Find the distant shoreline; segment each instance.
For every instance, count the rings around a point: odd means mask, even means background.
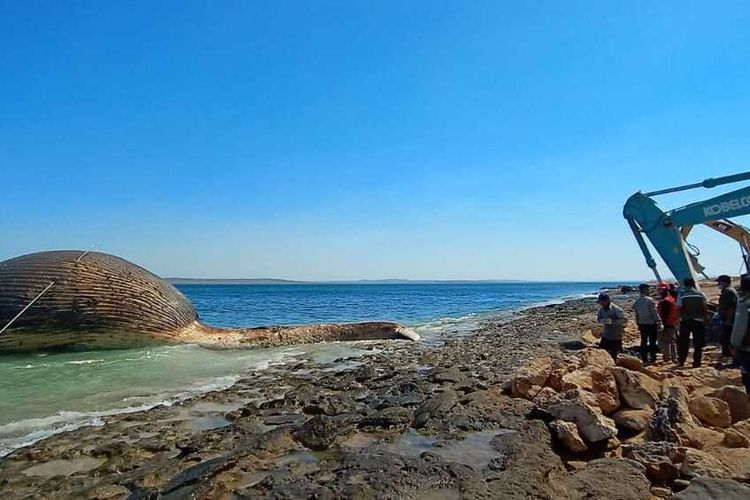
[[[359,285],[371,284],[375,285],[390,284],[412,284],[416,285],[433,284],[554,284],[559,283],[606,284],[616,286],[622,284],[631,285],[640,281],[636,280],[608,281],[587,280],[583,281],[565,281],[561,280],[545,281],[521,280],[416,280],[394,279],[373,280],[305,281],[266,278],[250,279],[212,279],[190,278],[163,278],[169,283],[175,285],[350,285],[354,284]]]

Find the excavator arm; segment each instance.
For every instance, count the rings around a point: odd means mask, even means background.
[[[750,230],[742,225],[726,219],[711,221],[704,222],[704,225],[736,241],[741,248],[742,256],[745,272],[750,273]],[[688,225],[681,228],[681,233],[685,241],[694,226]],[[693,265],[697,272],[702,273],[704,268],[697,262],[697,258],[692,260]]]
[[[702,187],[709,188],[730,183],[750,180],[750,172],[713,179],[707,179],[703,182],[649,193],[636,193],[629,198],[624,206],[623,213],[646,260],[648,267],[652,269],[657,279],[661,281],[661,277],[656,267],[656,263],[646,243],[644,236],[648,239],[677,280],[681,281],[689,277],[697,280],[695,268],[682,229],[699,224],[707,224],[715,228],[711,223],[750,213],[750,186],[709,199],[666,212],[659,208],[652,196]]]

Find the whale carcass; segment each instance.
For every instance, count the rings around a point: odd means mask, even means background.
[[[104,349],[175,343],[192,343],[211,348],[263,347],[338,340],[402,339],[418,340],[416,333],[396,323],[384,322],[243,328],[216,328],[202,323],[190,301],[175,287],[145,269],[116,256],[97,252],[69,251],[49,251],[30,254],[0,262],[0,328],[10,325],[0,336],[0,352],[20,352],[58,348]],[[16,319],[11,321],[32,302],[31,306]]]

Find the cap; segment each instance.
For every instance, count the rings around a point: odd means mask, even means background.
[[[657,286],[657,289],[660,290],[669,290],[670,288],[669,284],[664,282],[659,282]]]
[[[726,275],[721,275],[715,280],[719,283],[725,282],[726,283],[731,283],[731,279],[730,276]]]
[[[642,283],[638,285],[638,289],[641,290],[648,290],[650,287],[650,285],[646,283]]]
[[[597,299],[597,302],[608,301],[610,300],[610,298],[608,294],[604,293],[600,293]]]

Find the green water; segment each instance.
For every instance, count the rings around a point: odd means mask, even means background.
[[[304,355],[320,362],[330,362],[339,357],[356,355],[364,352],[345,342],[312,346],[298,346],[274,349],[214,351],[186,345],[126,350],[5,356],[0,357],[0,457],[18,447],[58,432],[86,425],[101,425],[103,416],[146,409],[159,404],[171,404],[195,395],[231,386],[243,373],[290,361]]]

